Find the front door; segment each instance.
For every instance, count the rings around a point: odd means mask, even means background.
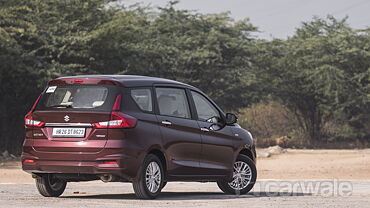
[[[234,150],[232,133],[229,126],[223,126],[221,120],[221,116],[219,111],[206,97],[199,93],[191,90],[191,94],[195,105],[198,122],[199,127],[201,131],[202,145],[201,157],[200,162],[200,168],[203,175],[228,175],[233,166],[234,160],[233,156]]]

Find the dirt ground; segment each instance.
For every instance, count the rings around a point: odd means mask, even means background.
[[[370,180],[370,149],[358,150],[304,150],[288,149],[287,152],[276,155],[266,158],[258,158],[257,163],[258,179],[271,179],[284,180],[307,179],[327,179],[350,180]],[[20,170],[20,161],[10,161],[6,162],[0,162],[0,183],[29,183],[34,181],[28,174]],[[265,151],[264,149],[260,149],[257,151]]]
[[[354,180],[370,180],[370,149],[356,150],[305,150],[287,149],[287,152],[278,155],[274,155],[268,158],[258,158],[257,162],[258,176],[259,179],[325,179]]]

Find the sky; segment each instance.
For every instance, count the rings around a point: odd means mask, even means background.
[[[362,29],[370,26],[370,0],[182,0],[175,8],[182,9],[195,10],[202,13],[211,13],[230,12],[231,17],[237,20],[248,18],[253,25],[257,26],[260,32],[256,34],[259,38],[269,39],[276,38],[285,39],[293,34],[296,28],[300,26],[302,22],[311,20],[314,16],[325,17],[330,14],[337,18],[343,18],[348,15],[348,22],[352,28]],[[159,6],[163,7],[167,4],[168,0],[121,0],[122,3],[128,5],[141,2],[145,5],[151,4],[151,6],[155,7]]]

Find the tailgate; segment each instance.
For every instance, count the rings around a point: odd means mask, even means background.
[[[35,120],[40,120],[45,122],[45,126],[41,128],[37,128],[33,129],[33,147],[36,151],[43,152],[98,152],[104,149],[108,136],[108,129],[99,129],[93,128],[92,124],[98,122],[110,120],[110,112],[93,112],[79,111],[75,112],[71,111],[36,111],[32,114]]]

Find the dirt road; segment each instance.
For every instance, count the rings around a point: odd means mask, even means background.
[[[158,199],[153,201],[137,200],[134,195],[131,184],[123,183],[113,183],[105,184],[101,182],[69,183],[65,192],[60,198],[44,198],[38,194],[33,180],[29,175],[21,171],[18,163],[12,162],[0,163],[0,207],[100,207],[194,207],[198,206],[205,207],[312,207],[369,207],[370,201],[370,150],[290,150],[286,153],[275,155],[269,158],[258,158],[258,182],[250,195],[234,196],[222,194],[215,183],[192,183],[174,182],[167,185]]]

